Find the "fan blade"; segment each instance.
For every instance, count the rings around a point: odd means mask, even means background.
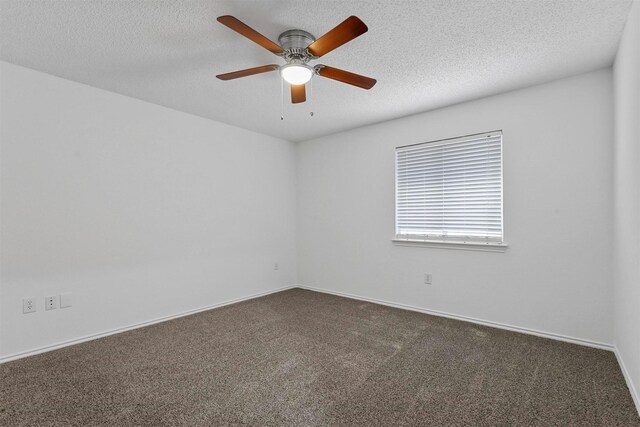
[[[305,102],[306,100],[306,95],[305,84],[300,84],[302,85],[291,85],[291,101],[293,104]]]
[[[321,76],[365,89],[371,89],[377,82],[375,79],[353,73],[344,70],[322,65],[317,67],[317,73]]]
[[[351,16],[307,47],[308,52],[317,57],[320,57],[350,41],[368,31],[368,27],[360,19],[355,16]]]
[[[264,36],[231,15],[225,15],[217,18],[218,21],[229,28],[248,38],[259,45],[277,55],[281,55],[284,51],[279,45]]]
[[[215,76],[219,79],[224,80],[230,80],[234,79],[253,75],[272,71],[276,70],[280,67],[275,64],[266,65],[247,69],[222,74]]]

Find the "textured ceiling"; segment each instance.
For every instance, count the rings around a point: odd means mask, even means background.
[[[530,85],[612,64],[631,0],[552,0],[315,1],[299,0],[293,1],[99,0],[0,0],[2,60],[179,110],[294,141],[298,141]],[[280,120],[282,106],[280,78],[276,72],[226,82],[216,79],[215,74],[271,63],[282,63],[281,59],[216,22],[217,15],[232,14],[274,41],[283,30],[299,27],[319,37],[350,15],[357,15],[369,26],[369,32],[321,58],[320,62],[376,78],[379,82],[370,92],[316,76],[307,104],[291,105],[285,94],[284,121]]]

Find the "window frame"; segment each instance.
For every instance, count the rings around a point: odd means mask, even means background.
[[[508,246],[505,237],[504,204],[504,137],[502,129],[492,131],[473,134],[399,146],[394,147],[394,172],[395,176],[394,199],[394,237],[392,241],[395,245],[453,249],[474,250],[496,252],[504,252]],[[437,143],[443,143],[462,142],[480,138],[481,137],[494,137],[500,135],[500,207],[501,229],[501,240],[488,238],[484,241],[480,239],[466,239],[459,237],[449,238],[442,236],[437,237],[417,234],[411,235],[406,234],[402,235],[398,234],[398,151],[402,149]]]

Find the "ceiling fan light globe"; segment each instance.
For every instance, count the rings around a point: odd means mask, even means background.
[[[287,64],[289,65],[282,66],[280,72],[283,79],[290,84],[295,85],[299,85],[306,84],[312,78],[313,74],[313,70],[309,66],[297,64]]]

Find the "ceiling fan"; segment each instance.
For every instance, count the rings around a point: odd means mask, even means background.
[[[371,78],[321,64],[313,66],[308,65],[309,61],[315,60],[368,31],[367,27],[357,16],[351,16],[324,35],[318,39],[306,31],[294,29],[283,32],[278,39],[279,44],[272,41],[231,15],[226,15],[216,18],[219,22],[286,60],[286,65],[271,64],[222,74],[215,76],[222,80],[229,80],[272,71],[279,70],[282,78],[291,85],[291,103],[297,103],[306,102],[306,95],[305,84],[315,75],[331,79],[369,90],[376,84],[376,80]]]

